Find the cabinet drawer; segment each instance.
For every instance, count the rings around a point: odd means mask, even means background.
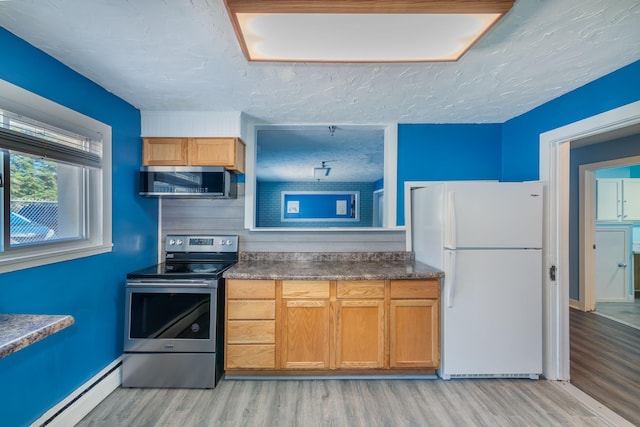
[[[344,299],[380,299],[384,298],[384,280],[378,281],[337,281],[337,298]]]
[[[229,300],[227,304],[227,319],[275,319],[275,300]]]
[[[275,299],[275,281],[271,280],[252,280],[228,279],[226,283],[227,298],[232,299]]]
[[[419,298],[434,299],[439,298],[440,284],[439,280],[435,279],[428,279],[426,280],[399,280],[391,281],[390,288],[390,297],[393,299],[415,299]]]
[[[227,323],[227,333],[226,342],[230,344],[267,343],[275,343],[275,321],[271,320],[229,320]]]
[[[282,298],[292,299],[301,298],[299,299],[308,298],[329,298],[329,281],[300,280],[300,281],[287,280],[282,282]]]
[[[226,349],[225,360],[225,365],[226,369],[257,368],[270,369],[275,369],[275,345],[228,345]]]

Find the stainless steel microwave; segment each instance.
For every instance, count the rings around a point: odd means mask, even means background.
[[[152,197],[195,198],[237,198],[237,175],[232,173],[221,167],[175,166],[147,166],[140,169],[140,195]]]

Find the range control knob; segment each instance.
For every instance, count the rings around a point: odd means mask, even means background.
[[[228,245],[232,245],[232,241],[230,240],[226,240],[226,244]]]
[[[174,239],[170,239],[169,241],[169,245],[174,245],[176,243]]]
[[[178,239],[176,242],[177,245],[181,245],[183,244],[183,240]]]

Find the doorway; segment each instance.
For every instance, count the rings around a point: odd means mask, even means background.
[[[640,129],[640,101],[632,103],[540,134],[539,177],[546,185],[544,258],[546,274],[543,285],[544,341],[544,352],[543,369],[545,377],[549,379],[566,381],[570,380],[569,293],[569,184],[570,154],[571,142],[580,139],[584,142],[598,143],[611,138],[611,134],[615,132],[626,135],[632,134],[631,129]],[[598,141],[592,140],[599,137]]]
[[[640,224],[633,216],[623,218],[623,206],[625,197],[622,193],[622,183],[640,184],[637,174],[640,179],[640,155],[593,163],[581,164],[579,170],[579,216],[578,221],[581,225],[579,237],[580,244],[579,271],[580,284],[578,297],[570,300],[570,306],[582,311],[596,311],[596,300],[618,299],[618,302],[633,302],[633,252],[633,248],[640,246]],[[620,254],[616,263],[612,261],[602,267],[609,270],[609,277],[602,279],[608,281],[616,279],[626,283],[627,289],[623,296],[602,296],[598,298],[597,266],[600,261],[596,255],[599,251],[597,241],[599,231],[602,239],[616,238],[623,241],[617,245],[626,247],[626,253]],[[618,232],[627,233],[626,240],[619,235],[605,235],[606,230],[613,232],[612,228],[618,228]],[[634,230],[638,241],[633,247]],[[638,139],[640,135],[632,134],[631,138]],[[634,195],[632,202],[639,197]]]

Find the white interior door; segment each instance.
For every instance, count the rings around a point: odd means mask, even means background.
[[[616,227],[596,229],[596,248],[595,253],[596,263],[596,302],[622,302],[627,300],[629,284],[629,273],[630,269],[628,265],[629,255],[629,230],[627,227],[621,228]]]

